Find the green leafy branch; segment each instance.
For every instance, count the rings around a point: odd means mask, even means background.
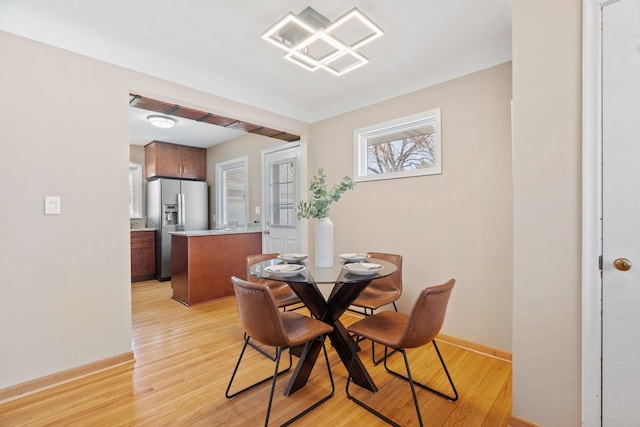
[[[340,199],[343,193],[350,189],[353,189],[355,185],[352,179],[348,176],[344,176],[340,183],[336,184],[329,190],[327,189],[326,174],[323,168],[320,168],[309,184],[309,189],[311,193],[311,197],[309,201],[300,201],[298,205],[298,210],[297,215],[298,219],[309,218],[327,218],[329,215],[329,207],[331,203],[336,202]]]

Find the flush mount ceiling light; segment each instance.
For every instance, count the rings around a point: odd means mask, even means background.
[[[322,68],[336,75],[340,76],[365,64],[369,61],[367,57],[358,52],[360,48],[383,34],[382,29],[375,24],[356,8],[351,10],[332,22],[310,7],[308,7],[298,15],[289,13],[264,33],[262,38],[287,52],[283,57],[308,70],[313,71]]]
[[[153,125],[160,128],[169,128],[173,127],[176,123],[177,121],[174,119],[170,117],[158,115],[151,115],[147,117],[147,120]]]

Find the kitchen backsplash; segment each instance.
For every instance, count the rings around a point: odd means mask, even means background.
[[[142,218],[138,219],[130,219],[130,228],[133,229],[145,228],[146,226],[146,219]]]

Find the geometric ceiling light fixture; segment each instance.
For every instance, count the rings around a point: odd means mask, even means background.
[[[384,31],[374,23],[356,8],[351,10],[332,22],[310,7],[308,7],[297,16],[290,12],[263,34],[262,38],[287,52],[283,57],[310,71],[314,71],[320,68],[339,76],[368,63],[369,59],[357,50],[382,35]]]
[[[171,128],[178,122],[174,118],[166,116],[158,115],[151,115],[146,118],[153,125],[160,128]]]

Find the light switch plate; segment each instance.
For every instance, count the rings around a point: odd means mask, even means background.
[[[45,215],[57,215],[61,214],[61,196],[45,196]]]

